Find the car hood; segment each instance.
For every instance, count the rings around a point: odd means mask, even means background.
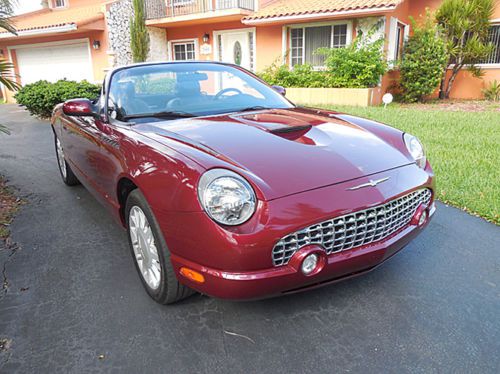
[[[277,109],[207,117],[155,122],[138,125],[135,130],[148,133],[158,140],[165,138],[176,139],[240,167],[255,177],[254,184],[265,183],[263,190],[266,199],[272,199],[354,179],[402,166],[411,163],[407,157],[396,148],[362,127],[332,114],[326,114],[316,111],[296,109]]]

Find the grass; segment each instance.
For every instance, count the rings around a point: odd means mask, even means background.
[[[381,107],[362,108],[358,107],[334,107],[333,109],[383,122],[419,137],[424,146],[437,178],[437,198],[443,202],[465,210],[472,214],[480,216],[500,226],[500,112],[494,109],[478,112],[458,111],[426,110],[421,107],[401,107],[397,105],[392,105],[385,109]]]

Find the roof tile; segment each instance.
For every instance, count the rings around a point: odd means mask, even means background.
[[[264,19],[276,17],[316,14],[332,12],[382,8],[396,6],[405,0],[277,0],[262,8],[255,13],[244,18],[244,20],[251,20]]]
[[[14,25],[18,31],[36,30],[68,25],[73,24],[79,26],[87,24],[104,18],[104,15],[101,4],[96,4],[94,5],[71,8],[60,10],[55,10],[47,9],[25,14],[12,18]]]

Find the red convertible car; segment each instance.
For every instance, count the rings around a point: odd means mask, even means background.
[[[297,107],[284,97],[283,87],[271,87],[251,73],[237,66],[208,62],[138,64],[116,69],[108,73],[98,100],[79,99],[67,101],[55,108],[52,121],[57,159],[63,181],[68,185],[81,183],[107,207],[127,230],[132,254],[145,289],[155,301],[166,304],[177,301],[196,291],[219,298],[252,299],[291,293],[328,284],[369,271],[402,249],[427,225],[435,210],[433,173],[418,138],[380,123],[327,110]]]

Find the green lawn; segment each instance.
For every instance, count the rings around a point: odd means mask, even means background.
[[[481,112],[426,110],[421,107],[407,108],[392,105],[386,109],[379,107],[362,108],[356,107],[335,107],[331,109],[380,121],[418,136],[426,148],[427,156],[433,167],[437,180],[437,197],[444,202],[485,218],[500,226],[500,111],[492,109],[487,111]]]

